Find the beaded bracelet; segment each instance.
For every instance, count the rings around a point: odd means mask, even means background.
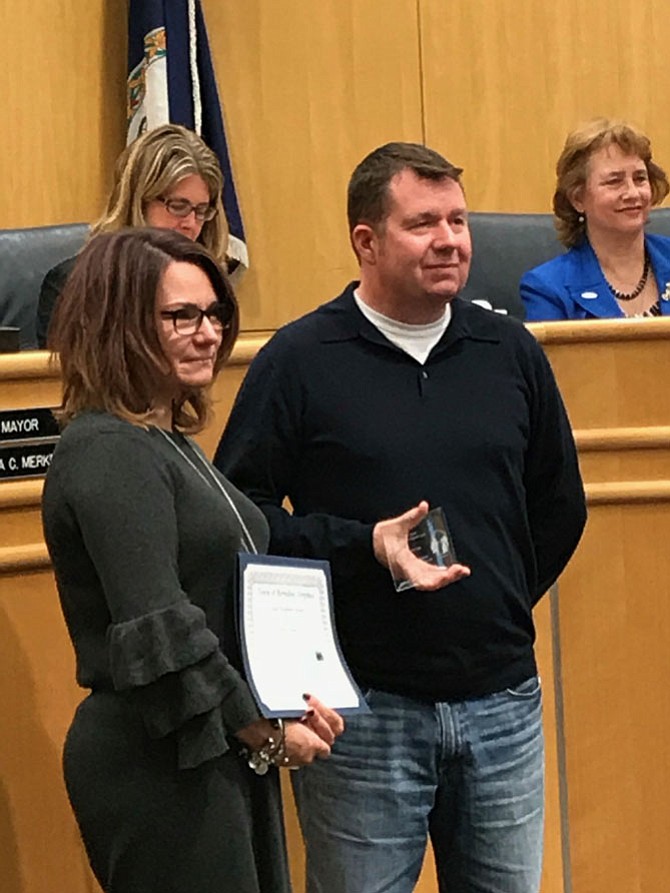
[[[270,766],[287,766],[290,758],[286,755],[285,746],[285,727],[282,719],[272,720],[273,727],[279,731],[279,737],[269,736],[265,744],[257,750],[253,751],[245,750],[244,753],[249,767],[258,775],[265,775],[268,771]]]

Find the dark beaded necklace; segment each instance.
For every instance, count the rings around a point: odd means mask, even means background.
[[[606,278],[607,285],[613,296],[619,301],[631,301],[638,297],[643,290],[647,282],[650,269],[650,259],[648,253],[645,248],[644,261],[644,266],[642,275],[635,288],[631,293],[623,293],[612,286]]]

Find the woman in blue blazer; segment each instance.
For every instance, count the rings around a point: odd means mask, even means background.
[[[670,190],[666,173],[652,160],[650,140],[634,127],[624,122],[596,119],[570,133],[557,164],[557,183],[553,206],[559,239],[568,249],[566,253],[525,273],[519,286],[528,321],[670,315],[670,238],[643,232],[651,207],[660,203]]]

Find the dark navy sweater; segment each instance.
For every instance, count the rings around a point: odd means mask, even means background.
[[[331,560],[337,627],[345,655],[360,684],[430,700],[454,700],[487,694],[516,684],[534,672],[532,606],[557,578],[576,547],[585,522],[584,496],[570,427],[551,369],[539,345],[521,324],[455,298],[451,323],[423,366],[389,341],[358,311],[353,296],[354,282],[336,299],[281,329],[255,359],[244,381],[217,452],[215,464],[263,510],[271,526],[271,552],[278,554]],[[472,576],[436,592],[395,592],[388,570],[379,565],[372,554],[371,533],[376,521],[400,514],[424,499],[445,511],[459,560],[471,567]],[[281,506],[288,497],[293,514]]]

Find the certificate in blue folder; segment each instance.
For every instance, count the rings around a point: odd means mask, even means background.
[[[344,715],[359,712],[368,712],[368,707],[345,662],[337,638],[333,616],[330,570],[328,562],[240,553],[238,557],[239,573],[239,615],[242,652],[247,680],[265,717],[299,717],[306,709],[302,694],[308,692]]]

